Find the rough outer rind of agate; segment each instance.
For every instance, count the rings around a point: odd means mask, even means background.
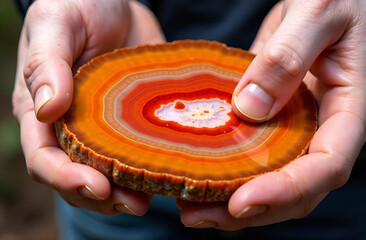
[[[163,175],[150,172],[143,170],[135,169],[120,163],[120,161],[95,154],[91,154],[80,142],[78,142],[74,135],[68,132],[62,120],[58,120],[55,124],[56,135],[61,147],[68,155],[75,162],[90,166],[104,174],[109,180],[114,182],[120,186],[129,188],[136,191],[142,191],[149,194],[157,194],[172,197],[178,197],[184,200],[200,202],[227,201],[235,190],[241,185],[253,178],[238,179],[234,181],[220,181],[219,183],[211,182],[208,180],[195,180],[187,178],[174,176],[167,174]]]

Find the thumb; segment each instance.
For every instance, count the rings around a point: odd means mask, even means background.
[[[26,39],[28,46],[23,70],[25,81],[32,96],[34,101],[34,109],[38,120],[47,123],[54,122],[66,112],[71,103],[73,91],[73,79],[71,67],[74,59],[74,51],[76,52],[74,41],[75,36],[73,35],[78,27],[78,23],[71,27],[69,23],[77,23],[78,21],[69,20],[74,17],[72,13],[61,15],[55,12],[62,10],[51,6],[51,3],[47,9],[33,6],[29,10],[24,28]],[[34,5],[38,4],[35,1]]]
[[[306,73],[316,59],[327,46],[332,43],[333,39],[337,32],[338,24],[334,24],[326,14],[315,13],[313,9],[298,5],[294,6],[288,6],[282,22],[276,31],[260,51],[246,71],[236,88],[233,94],[233,109],[236,114],[244,119],[251,121],[264,121],[269,119],[279,112],[288,101],[299,86]],[[323,21],[313,21],[316,17]],[[306,4],[298,0],[298,4]]]

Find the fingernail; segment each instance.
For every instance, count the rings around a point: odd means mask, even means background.
[[[42,85],[44,86],[39,87],[35,95],[34,103],[35,107],[35,112],[37,116],[38,114],[38,113],[43,106],[49,101],[53,98],[53,92],[50,86],[46,85]]]
[[[253,83],[249,83],[239,94],[234,97],[234,103],[239,111],[248,118],[256,120],[263,120],[266,118],[274,103],[274,98],[260,87]]]
[[[186,227],[193,228],[212,228],[217,226],[217,223],[210,221],[199,221],[199,222],[189,225],[185,225]]]
[[[248,206],[241,211],[241,212],[234,217],[238,218],[243,218],[257,215],[266,211],[268,207],[264,205],[254,205],[252,206]]]
[[[127,205],[123,204],[116,204],[115,207],[116,210],[122,213],[127,214],[138,216],[141,216],[141,214],[138,214],[135,212],[130,208]]]
[[[106,199],[96,194],[90,187],[86,186],[83,187],[79,188],[79,193],[83,196],[87,198],[93,199],[96,200],[102,200]]]

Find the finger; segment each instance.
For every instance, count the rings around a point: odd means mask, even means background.
[[[129,1],[131,12],[131,26],[129,34],[126,40],[126,46],[131,47],[138,45],[147,44],[153,44],[162,43],[166,41],[163,33],[157,20],[152,12],[146,7],[142,4],[137,1]]]
[[[76,197],[84,196],[91,199],[102,200],[108,198],[111,190],[109,181],[103,174],[92,168],[81,164],[71,162],[67,155],[60,149],[54,134],[53,126],[38,122],[35,118],[34,113],[30,111],[24,114],[20,122],[21,134],[21,140],[29,174],[33,178],[52,187],[60,192],[66,193],[71,196]]]
[[[104,1],[90,0],[86,2],[80,1],[74,1],[75,6],[82,18],[84,23],[86,40],[77,59],[74,60],[73,69],[74,72],[81,66],[94,57],[109,51],[126,46],[127,38],[130,34],[132,28],[131,17],[131,10],[130,5],[132,5],[134,1],[109,0],[107,5]],[[81,38],[77,38],[75,42],[80,42]]]
[[[245,217],[241,218],[233,217],[228,210],[227,204],[226,202],[218,203],[201,203],[187,202],[179,199],[177,202],[181,210],[181,221],[186,227],[197,228],[213,228],[230,231],[237,230],[247,227],[260,226],[276,223],[294,218],[294,216],[303,217],[309,213],[326,195],[326,193],[320,195],[315,198],[304,201],[300,204],[282,210],[274,209],[270,209],[267,207],[262,207],[254,206],[246,211]]]
[[[24,69],[24,77],[34,101],[34,107],[37,118],[43,122],[49,123],[54,121],[64,114],[70,106],[73,92],[73,81],[71,67],[75,57],[80,51],[79,47],[85,39],[85,33],[80,16],[76,12],[72,6],[68,9],[66,4],[60,4],[56,2],[49,2],[46,4],[42,1],[36,1],[30,8],[26,17],[25,24],[25,35],[28,48],[25,58]],[[64,12],[68,14],[58,14]]]
[[[258,54],[260,50],[270,38],[276,30],[280,24],[282,19],[281,16],[282,11],[283,7],[283,2],[281,1],[272,8],[263,21],[251,46],[249,50],[251,52],[255,54]]]
[[[111,194],[107,199],[103,200],[98,200],[87,198],[80,196],[75,196],[66,192],[61,192],[61,195],[66,202],[75,207],[79,207],[93,211],[98,212],[105,215],[112,215],[125,214],[137,216],[141,216],[145,214],[148,210],[149,204],[152,198],[148,195],[142,192],[134,191],[130,189],[120,187],[116,185],[112,185]]]
[[[98,171],[88,166],[72,162],[66,154],[59,147],[54,134],[53,126],[38,122],[35,118],[33,112],[30,111],[24,115],[20,122],[21,128],[21,139],[29,173],[33,179],[46,184],[57,190],[66,201],[72,206],[85,208],[94,211],[110,215],[125,213],[133,215],[142,216],[147,212],[151,198],[147,194],[116,186],[111,187],[110,183],[106,177]],[[32,137],[32,141],[28,140]]]
[[[149,205],[153,197],[142,192],[135,191],[127,188],[123,188],[118,186],[114,186],[113,188],[112,195],[112,200],[114,203],[114,208],[120,213],[124,213],[137,216],[143,216],[148,211]]]
[[[297,210],[286,216],[289,219],[303,216],[309,213],[328,191],[342,186],[348,179],[355,160],[363,144],[365,133],[363,122],[357,115],[346,112],[336,114],[325,121],[315,135],[310,147],[308,154],[294,161],[278,172],[270,173],[257,178],[245,184],[234,193],[229,202],[229,212],[234,216],[238,218],[246,217],[251,207],[266,206],[268,213],[280,212],[292,208]],[[269,218],[262,218],[258,216],[258,218],[252,217],[252,224],[259,225],[267,224],[270,220]],[[348,128],[347,131],[334,131],[334,129],[341,129],[347,124],[352,124],[353,128]],[[272,219],[272,221],[284,220],[283,216],[279,219]]]
[[[218,228],[228,230],[236,230],[242,227],[244,224],[242,219],[236,219],[230,215],[227,209],[227,202],[209,203],[204,203],[186,202],[179,199],[177,204],[181,207],[181,220],[183,224],[187,227],[194,228]]]
[[[343,22],[341,22],[342,16],[336,19],[331,14],[331,9],[333,4],[329,1],[329,5],[313,7],[306,1],[299,1],[295,4],[288,6],[284,19],[276,31],[259,53],[247,70],[233,93],[233,110],[242,118],[252,121],[262,121],[273,117],[287,102],[300,84],[306,73],[314,61],[325,48],[336,41],[342,34],[344,30]]]

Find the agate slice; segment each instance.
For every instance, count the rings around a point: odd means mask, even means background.
[[[215,42],[186,40],[165,44],[122,49],[97,57],[79,69],[75,79],[75,92],[71,108],[55,125],[57,137],[61,146],[73,161],[88,165],[100,171],[110,180],[121,186],[152,194],[160,194],[192,201],[226,201],[238,187],[253,178],[270,171],[277,171],[306,152],[317,126],[317,110],[315,101],[305,85],[301,85],[291,100],[277,116],[268,122],[260,123],[248,123],[238,118],[232,111],[231,102],[233,90],[253,58],[248,52]]]

